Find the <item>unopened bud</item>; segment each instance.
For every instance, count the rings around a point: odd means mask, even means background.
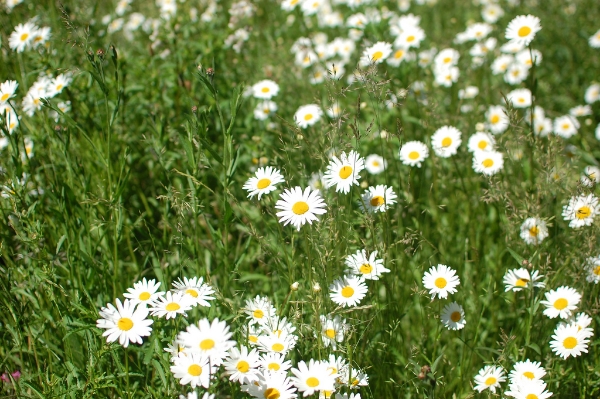
[[[193,106],[191,109],[193,113],[196,113],[198,109],[198,108],[197,106]]]
[[[425,365],[421,367],[421,372],[426,374],[430,372],[431,372],[431,367],[429,365]]]
[[[421,380],[424,380],[426,377],[425,373],[421,372],[418,374],[418,378]]]
[[[214,69],[212,68],[207,68],[206,70],[206,74],[210,76],[214,75]]]
[[[293,291],[297,291],[299,288],[299,282],[293,282],[295,283],[291,284],[290,289]]]
[[[315,292],[319,292],[321,291],[321,287],[319,283],[317,281],[316,284],[315,282],[312,288],[314,293]]]
[[[105,51],[101,48],[97,50],[96,53],[97,56],[102,59],[103,57],[104,59]]]

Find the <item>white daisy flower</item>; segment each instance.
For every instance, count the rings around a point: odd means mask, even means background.
[[[279,87],[277,83],[271,80],[262,80],[252,86],[252,95],[256,98],[265,100],[269,100],[273,97],[277,95],[279,91]]]
[[[591,257],[587,258],[586,262],[584,265],[584,267],[587,272],[586,280],[593,283],[598,284],[600,281],[600,255],[595,257]]]
[[[297,341],[297,337],[285,331],[279,332],[272,332],[265,335],[259,336],[259,342],[260,350],[264,352],[276,353],[281,354],[285,356],[291,350],[295,347]]]
[[[539,281],[545,276],[541,275],[540,276],[538,271],[533,271],[530,273],[527,269],[523,268],[515,269],[508,270],[503,279],[503,283],[505,284],[505,292],[511,291],[511,290],[516,292],[531,286],[530,283],[534,285],[532,287],[541,288],[545,287],[545,283]]]
[[[542,53],[538,50],[533,49],[530,51],[529,49],[525,49],[517,53],[515,58],[516,62],[529,68],[535,63],[535,65],[539,65],[542,60]]]
[[[299,231],[301,226],[308,222],[310,224],[318,219],[316,215],[320,215],[326,213],[325,204],[318,189],[311,192],[310,186],[303,190],[298,186],[291,189],[287,189],[279,195],[281,199],[277,201],[275,208],[281,210],[275,214],[280,218],[279,222],[284,224],[284,226],[291,223]]]
[[[461,142],[461,132],[457,128],[450,126],[444,126],[440,128],[432,135],[431,140],[432,147],[437,156],[444,158],[447,158],[456,154]]]
[[[588,328],[591,324],[593,320],[590,316],[583,312],[581,312],[576,315],[574,323],[577,325],[580,330],[587,329],[587,330],[591,337],[593,334],[593,330],[590,328]]]
[[[365,49],[359,63],[362,66],[367,66],[371,64],[380,64],[388,58],[392,51],[392,44],[385,42],[381,41],[376,43],[372,46]]]
[[[573,116],[574,117],[579,117],[588,116],[592,115],[592,109],[590,105],[588,104],[584,104],[586,105],[579,105],[574,107],[569,110],[569,115]]]
[[[456,293],[457,291],[456,287],[460,284],[459,278],[454,270],[447,266],[439,263],[437,266],[433,266],[426,272],[424,274],[422,281],[425,288],[428,289],[432,300],[436,297],[445,299],[450,294]]]
[[[170,369],[176,379],[179,379],[179,384],[184,385],[189,384],[192,388],[196,388],[197,386],[201,386],[205,388],[209,387],[211,377],[215,374],[216,368],[210,365],[208,356],[197,353],[180,353],[179,355]]]
[[[360,179],[360,173],[365,167],[365,160],[356,151],[352,150],[347,156],[343,151],[339,159],[335,156],[333,156],[328,166],[323,179],[327,188],[334,186],[336,186],[336,192],[341,192],[345,194],[349,193],[352,185],[359,185],[358,179]]]
[[[521,89],[516,89],[510,92],[506,96],[507,100],[512,103],[513,107],[518,108],[527,108],[531,106],[532,100],[532,95],[530,90],[525,88],[519,88]]]
[[[223,360],[226,356],[228,350],[236,344],[235,341],[229,339],[232,335],[225,321],[221,321],[217,318],[213,319],[211,324],[208,319],[204,318],[199,321],[196,326],[193,324],[188,326],[185,331],[180,332],[177,339],[181,344],[187,348],[186,351],[190,353],[197,353],[209,357],[211,365],[218,366],[222,364]]]
[[[570,115],[565,115],[554,119],[553,127],[553,132],[557,135],[566,139],[567,139],[577,134],[580,124],[575,118]]]
[[[519,399],[546,399],[554,395],[546,390],[546,385],[543,381],[538,379],[534,380],[520,379],[522,380],[516,380],[511,382],[509,386],[509,391],[505,392],[505,395]]]
[[[258,380],[259,353],[253,348],[249,353],[247,347],[241,345],[240,350],[236,347],[231,348],[227,359],[224,364],[226,374],[230,376],[230,380],[241,384],[254,382]]]
[[[492,366],[488,365],[481,369],[474,379],[476,384],[475,388],[478,392],[482,392],[483,390],[488,389],[492,392],[495,393],[501,382],[504,382],[506,379],[504,375],[504,371],[501,367],[497,366]]]
[[[265,100],[257,104],[253,112],[255,119],[260,120],[264,120],[268,119],[270,115],[274,113],[278,110],[278,105],[274,102],[269,100]]]
[[[507,54],[502,54],[493,61],[491,65],[492,74],[497,75],[505,73],[514,61],[514,56]]]
[[[590,85],[586,90],[584,95],[584,99],[587,104],[591,104],[600,100],[600,84],[595,83],[595,84]]]
[[[296,389],[288,377],[286,373],[269,371],[265,371],[262,373],[258,374],[259,380],[249,384],[242,385],[242,391],[246,392],[256,399],[292,399],[297,397],[296,393]]]
[[[318,105],[314,104],[307,104],[299,107],[294,116],[294,120],[299,127],[304,129],[314,124],[319,121],[323,114],[323,112]]]
[[[456,302],[451,303],[446,305],[443,310],[440,317],[443,324],[450,330],[458,330],[463,329],[466,324],[463,307]]]
[[[504,81],[509,84],[513,85],[517,85],[521,83],[528,77],[529,71],[529,67],[521,64],[512,64],[507,70],[504,76]]]
[[[9,38],[9,47],[13,50],[20,53],[24,51],[26,47],[30,47],[34,38],[34,34],[37,29],[36,25],[30,22],[26,23],[17,25],[14,30],[11,34]]]
[[[505,110],[503,106],[490,106],[487,111],[485,115],[488,129],[494,134],[500,134],[504,132],[508,127],[510,122]]]
[[[534,217],[530,218],[527,218],[523,223],[520,228],[520,236],[527,244],[532,245],[539,245],[548,235],[548,229],[545,222],[541,219]]]
[[[386,212],[389,207],[397,202],[397,196],[393,190],[393,188],[385,185],[378,185],[374,187],[371,186],[363,193],[361,198],[358,202],[359,207],[365,212],[371,213]]]
[[[357,306],[365,296],[368,290],[363,278],[360,276],[344,276],[336,279],[329,287],[331,300],[340,306],[347,307]]]
[[[394,45],[397,47],[407,49],[412,48],[416,48],[420,47],[421,42],[425,39],[426,35],[424,30],[418,26],[410,26],[403,29],[401,33],[395,38]]]
[[[474,99],[479,93],[479,88],[475,86],[468,86],[464,89],[460,89],[458,93],[459,100],[460,99]]]
[[[162,317],[166,317],[166,319],[175,318],[177,314],[180,314],[187,318],[186,312],[192,309],[192,300],[185,293],[179,292],[175,293],[168,291],[165,296],[161,296],[153,303],[153,307],[150,308],[153,316]]]
[[[161,297],[166,293],[162,292],[157,292],[161,284],[160,282],[157,283],[155,279],[147,280],[144,276],[143,280],[139,281],[135,283],[133,288],[128,288],[126,293],[123,295],[126,299],[127,297],[133,305],[139,304],[150,305],[156,300]]]
[[[214,300],[213,293],[214,295],[214,289],[209,285],[204,283],[202,277],[195,277],[191,278],[183,277],[183,281],[179,278],[177,282],[173,282],[173,291],[184,293],[193,306],[199,305],[205,307],[210,307],[210,303],[208,301]]]
[[[344,338],[345,331],[347,330],[346,320],[341,318],[338,314],[333,317],[329,316],[320,315],[321,329],[321,337],[325,347],[331,346],[333,350],[337,350],[337,343],[343,342]]]
[[[447,48],[442,50],[436,55],[434,59],[434,63],[437,68],[444,67],[449,67],[457,64],[460,54],[457,50],[451,48]]]
[[[292,368],[291,371],[294,377],[289,378],[292,382],[305,397],[313,394],[318,391],[334,391],[335,378],[337,377],[337,374],[331,374],[328,370],[328,363],[317,361],[310,359],[308,365],[304,361],[300,361],[297,366],[299,368]]]
[[[390,57],[388,57],[386,61],[389,66],[397,67],[405,60],[409,61],[414,59],[414,53],[409,52],[406,48],[400,47],[393,51]]]
[[[597,32],[588,39],[588,44],[589,42],[590,47],[595,48],[600,48],[600,30],[597,31]]]
[[[505,35],[505,38],[513,42],[523,46],[528,46],[534,38],[536,33],[541,30],[540,19],[532,15],[521,15],[516,17],[508,24]]]
[[[369,257],[364,249],[363,250],[359,250],[354,254],[347,256],[345,262],[348,272],[355,275],[360,276],[368,280],[378,280],[382,273],[387,273],[391,271],[383,266],[383,259],[377,259],[378,251],[373,251]]]
[[[265,324],[271,319],[276,316],[276,309],[272,304],[269,298],[257,295],[254,299],[246,300],[244,311],[247,315],[251,322],[255,322],[261,325]]]
[[[255,176],[248,179],[242,188],[249,192],[248,197],[249,199],[258,194],[259,201],[263,194],[268,194],[276,189],[276,184],[286,181],[279,170],[269,166],[266,167],[260,168],[255,172]]]
[[[473,168],[475,172],[484,174],[490,176],[495,174],[503,168],[504,162],[502,153],[495,151],[476,151],[473,155]]]
[[[371,154],[366,157],[365,167],[368,172],[372,174],[379,174],[383,172],[387,166],[387,163],[384,158],[376,154]]]
[[[127,348],[130,342],[140,344],[142,344],[142,337],[149,336],[152,330],[150,326],[154,321],[146,319],[149,312],[146,306],[136,306],[127,299],[122,303],[117,297],[116,302],[117,306],[116,308],[110,303],[99,312],[101,319],[97,320],[97,328],[108,329],[102,335],[107,337],[107,344],[119,340],[119,344]]]
[[[583,185],[587,187],[593,187],[600,182],[600,168],[595,166],[589,165],[584,168],[584,170],[580,180]]]
[[[570,324],[559,324],[554,331],[550,345],[553,352],[565,359],[566,359],[570,356],[576,357],[580,356],[583,352],[587,353],[590,333],[584,329],[579,329],[578,325],[574,323]]]
[[[512,370],[509,375],[509,379],[516,381],[528,381],[541,380],[546,374],[545,368],[541,367],[541,362],[534,362],[527,359],[526,361],[522,361],[515,363]]]
[[[569,200],[569,204],[564,206],[562,214],[564,220],[569,221],[569,226],[573,228],[578,228],[584,226],[592,225],[594,217],[597,212],[598,202],[598,198],[592,194],[586,195],[581,195],[573,197]]]
[[[542,305],[547,306],[543,313],[548,317],[552,319],[558,317],[564,319],[568,319],[577,308],[577,306],[581,299],[581,295],[573,288],[565,286],[561,286],[555,290],[551,290],[544,295],[546,299],[540,302]]]
[[[281,353],[272,352],[268,352],[261,355],[259,359],[259,365],[263,370],[268,371],[281,372],[285,372],[291,368],[291,361],[285,360],[285,356]]]
[[[484,151],[490,151],[494,150],[495,140],[491,134],[483,132],[477,132],[470,137],[467,145],[469,152]]]
[[[16,91],[18,87],[18,82],[13,80],[8,80],[0,84],[0,105],[5,104],[9,101],[8,100],[16,96]]]
[[[419,141],[411,141],[404,144],[401,148],[399,152],[399,157],[403,164],[410,166],[414,166],[421,167],[421,163],[428,157],[429,153],[427,146],[423,143]]]

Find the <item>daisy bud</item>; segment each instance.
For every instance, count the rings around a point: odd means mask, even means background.
[[[104,50],[100,48],[96,51],[96,55],[101,59],[103,59],[105,54]]]
[[[315,284],[314,282],[313,288],[313,292],[315,292],[316,293],[321,291],[321,287],[319,283],[317,281]]]
[[[424,365],[423,367],[422,365],[421,372],[426,374],[430,372],[431,372],[431,367],[428,365]]]
[[[206,74],[210,76],[214,75],[214,69],[212,68],[207,68],[206,70]]]
[[[291,284],[290,289],[293,291],[297,291],[299,288],[299,282],[293,282],[295,283]]]
[[[191,110],[192,110],[193,113],[196,113],[198,108],[197,106],[193,106]]]
[[[483,123],[477,123],[476,126],[476,131],[484,131],[485,129],[485,124]]]
[[[418,378],[421,380],[424,380],[426,377],[425,373],[421,372],[418,374]]]

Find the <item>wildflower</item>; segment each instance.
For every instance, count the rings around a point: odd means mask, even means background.
[[[504,162],[502,153],[495,151],[475,151],[473,158],[473,167],[474,171],[478,173],[482,173],[489,176],[493,175],[500,171],[503,167]]]
[[[443,324],[450,330],[458,330],[463,329],[466,324],[466,321],[464,315],[464,311],[463,307],[455,302],[446,305],[443,310],[440,317]]]
[[[591,84],[585,91],[584,99],[587,104],[591,104],[600,100],[600,84]]]
[[[336,186],[336,192],[342,192],[346,194],[349,192],[352,185],[358,185],[358,179],[360,179],[360,172],[365,168],[364,164],[365,160],[356,151],[352,150],[347,156],[343,151],[339,159],[334,155],[328,166],[323,179],[327,188],[334,186]]]
[[[562,215],[565,221],[569,221],[569,226],[573,228],[578,228],[584,226],[588,226],[592,224],[595,215],[597,211],[598,202],[598,198],[592,194],[586,195],[582,195],[574,197],[571,197],[568,204],[563,207]]]
[[[421,42],[425,39],[425,33],[423,29],[416,25],[404,28],[401,33],[397,37],[394,42],[394,46],[406,49],[412,48],[416,48],[420,47]]]
[[[242,386],[242,391],[246,392],[255,398],[260,399],[290,399],[298,397],[295,393],[296,389],[285,373],[269,371],[265,371],[262,373],[258,374],[259,380]]]
[[[154,306],[150,309],[153,316],[166,317],[166,319],[175,318],[177,314],[181,314],[186,317],[186,312],[192,308],[192,301],[182,292],[175,293],[168,291],[165,296],[161,296],[158,300],[154,302]]]
[[[399,157],[403,164],[411,166],[415,166],[420,167],[422,162],[428,157],[429,153],[427,146],[423,143],[419,141],[411,141],[404,144],[401,148],[399,152]]]
[[[581,299],[581,295],[575,289],[565,286],[561,286],[555,290],[551,290],[544,295],[546,299],[540,302],[541,304],[547,306],[543,313],[548,317],[553,319],[560,316],[563,319],[568,319],[571,315],[573,311],[577,309],[577,306]]]
[[[447,266],[439,263],[437,266],[432,266],[424,275],[422,281],[425,288],[429,290],[429,294],[432,296],[432,300],[436,297],[445,299],[448,295],[457,292],[456,286],[460,284],[459,278],[454,270]]]
[[[149,311],[145,306],[136,306],[127,299],[122,303],[117,297],[116,301],[117,307],[115,308],[112,304],[108,304],[100,313],[101,319],[97,320],[97,328],[108,329],[103,334],[107,339],[107,343],[115,342],[118,338],[120,345],[127,348],[130,342],[142,344],[142,337],[149,336],[152,330],[150,326],[154,321],[147,319]]]
[[[495,140],[492,135],[484,132],[477,132],[470,137],[467,145],[469,152],[484,151],[493,151],[495,144]]]
[[[18,86],[18,82],[13,80],[8,80],[0,84],[0,105],[7,103],[9,99],[15,97]]]
[[[487,111],[485,115],[488,127],[490,131],[494,134],[499,134],[504,132],[508,128],[509,124],[509,119],[503,106],[490,106]]]
[[[276,112],[278,108],[276,103],[269,100],[265,100],[259,103],[258,103],[253,113],[256,120],[266,120],[272,113]]]
[[[190,384],[192,388],[196,388],[196,386],[202,386],[205,388],[209,388],[210,379],[216,371],[215,367],[210,365],[208,356],[197,353],[189,353],[187,354],[181,353],[170,368],[175,378],[180,380],[180,385],[185,385]]]
[[[532,95],[529,89],[522,88],[520,89],[516,89],[508,93],[506,97],[508,101],[512,103],[515,108],[527,108],[531,106],[532,100]]]
[[[224,363],[226,375],[230,375],[230,380],[242,384],[245,382],[249,383],[258,380],[258,375],[259,355],[255,348],[249,352],[247,347],[241,345],[240,350],[236,347],[231,348],[228,358],[228,360]]]
[[[347,328],[345,319],[342,320],[338,314],[332,318],[329,316],[320,315],[321,329],[321,337],[325,347],[331,346],[333,350],[337,349],[337,342],[343,342],[344,338],[344,334]]]
[[[523,46],[528,46],[534,38],[536,33],[541,30],[540,19],[531,15],[524,16],[524,14],[516,17],[508,24],[505,35],[506,39]]]
[[[285,360],[284,354],[272,352],[268,352],[261,355],[259,359],[259,367],[263,370],[267,371],[284,372],[291,368],[291,363],[289,360]]]
[[[315,124],[322,117],[323,111],[315,104],[302,105],[304,106],[299,107],[294,116],[294,120],[299,127],[303,129]]]
[[[197,325],[193,324],[188,326],[185,332],[183,331],[178,334],[178,341],[191,353],[198,353],[209,358],[211,365],[218,366],[222,363],[229,349],[235,345],[235,341],[229,339],[232,335],[225,321],[221,321],[217,318],[213,319],[211,324],[208,319],[204,318],[199,321]]]
[[[397,196],[393,190],[393,188],[385,185],[378,185],[374,187],[371,186],[364,192],[361,198],[358,202],[359,207],[364,211],[369,213],[384,212],[392,205],[396,203]]]
[[[26,23],[17,25],[14,30],[11,34],[9,38],[9,47],[13,50],[20,53],[24,51],[26,47],[30,46],[33,40],[35,31],[38,29],[31,21]]]
[[[305,188],[303,192],[300,186],[291,189],[287,189],[279,195],[281,199],[277,201],[275,208],[281,210],[275,214],[280,218],[279,221],[285,225],[290,223],[296,227],[299,232],[301,226],[307,222],[310,224],[318,219],[316,215],[320,215],[326,213],[325,204],[320,194],[319,190],[313,190],[312,193],[310,187]]]
[[[263,194],[268,194],[276,189],[276,184],[280,183],[285,181],[279,170],[269,166],[267,167],[260,168],[255,172],[255,176],[247,180],[242,188],[249,192],[248,197],[250,198],[258,194],[259,201]]]
[[[592,110],[591,105],[588,104],[584,105],[579,105],[570,109],[568,114],[574,117],[579,117],[588,116],[592,115]]]
[[[345,276],[337,279],[329,286],[331,300],[341,306],[346,307],[357,306],[366,294],[368,290],[363,278],[360,276]]]
[[[383,260],[377,258],[378,251],[373,251],[368,257],[365,250],[362,250],[358,250],[355,254],[347,256],[345,262],[348,272],[362,277],[369,280],[378,280],[382,273],[386,273],[391,271],[383,266]]]
[[[285,356],[287,353],[295,347],[297,341],[297,337],[285,331],[279,332],[272,332],[268,334],[263,335],[258,338],[261,351],[266,352],[273,353],[277,353]]]
[[[517,362],[514,366],[512,371],[510,372],[509,377],[511,380],[515,381],[530,380],[528,381],[541,380],[546,374],[545,368],[541,367],[541,362],[533,362],[528,359],[525,361]]]
[[[376,154],[372,154],[367,157],[365,163],[365,167],[368,172],[372,174],[379,174],[385,170],[387,163],[384,158]]]
[[[567,139],[571,137],[576,134],[580,125],[576,119],[570,115],[565,115],[555,119],[553,126],[553,132],[559,136]]]
[[[366,66],[370,64],[378,64],[383,62],[391,54],[392,50],[392,44],[385,42],[377,42],[372,46],[364,50],[363,54],[360,60],[360,64],[363,66]]]
[[[311,359],[307,365],[303,360],[299,362],[297,368],[292,368],[291,371],[294,377],[289,378],[304,396],[312,395],[316,391],[334,391],[334,385],[337,374],[330,374],[327,369],[327,363]]]
[[[62,90],[66,87],[71,83],[72,79],[71,75],[67,73],[68,74],[61,74],[54,78],[50,83],[47,89],[47,97],[53,97],[57,95],[62,92]]]
[[[546,390],[546,384],[542,381],[538,379],[534,380],[529,380],[523,379],[521,380],[511,381],[509,387],[509,391],[505,392],[505,396],[510,396],[519,399],[523,398],[524,399],[532,398],[539,399],[545,399],[550,397],[554,394]]]
[[[177,292],[184,293],[192,306],[201,305],[199,306],[210,307],[209,301],[215,298],[210,295],[214,294],[214,290],[210,285],[203,283],[203,277],[194,277],[189,279],[185,276],[182,281],[180,278],[177,282],[173,282],[174,291]]]
[[[500,386],[500,382],[504,382],[506,379],[504,376],[504,371],[501,367],[493,366],[488,365],[481,369],[475,377],[475,382],[476,384],[475,389],[481,392],[486,389],[488,389],[495,394],[496,388]]]
[[[156,300],[163,296],[165,292],[157,292],[161,284],[160,282],[157,283],[155,279],[150,280],[146,280],[146,278],[142,278],[144,279],[135,283],[133,288],[128,288],[126,293],[124,295],[125,298],[129,298],[131,303],[134,305],[138,304],[142,304],[146,305],[151,304]]]
[[[511,290],[516,292],[520,291],[524,288],[528,287],[531,283],[534,287],[541,288],[545,287],[545,283],[536,281],[540,280],[544,275],[539,275],[539,271],[534,271],[530,274],[528,270],[524,268],[519,269],[514,269],[508,270],[503,279],[503,283],[505,284],[505,292],[511,291]]]
[[[565,359],[566,359],[570,356],[577,357],[583,352],[588,353],[588,348],[589,338],[591,337],[590,332],[580,328],[574,323],[570,324],[559,324],[554,331],[554,335],[552,335],[552,341],[550,341],[550,346],[553,352]]]
[[[600,168],[595,166],[589,165],[584,168],[584,171],[580,179],[582,184],[587,187],[592,187],[598,183],[600,183]]]
[[[548,235],[548,230],[545,222],[538,218],[532,217],[525,220],[521,226],[520,231],[520,236],[527,244],[532,245],[537,245],[541,243]]]
[[[587,258],[586,263],[585,261],[584,267],[587,273],[586,279],[588,282],[592,282],[596,284],[600,283],[600,255],[595,257],[591,257]]]
[[[588,44],[589,42],[590,47],[595,48],[600,48],[600,30],[597,31],[597,32],[588,39]]]
[[[437,156],[444,158],[447,158],[456,154],[461,142],[461,132],[453,126],[443,126],[434,133],[431,139],[433,149]]]
[[[256,98],[265,100],[269,100],[273,97],[277,95],[279,91],[279,87],[278,84],[271,80],[262,80],[252,86],[252,95]]]
[[[256,298],[247,300],[245,306],[244,310],[250,320],[259,324],[263,325],[267,323],[269,319],[270,319],[276,315],[276,310],[267,297],[261,297],[257,294]]]

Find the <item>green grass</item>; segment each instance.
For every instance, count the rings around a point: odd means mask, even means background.
[[[120,33],[102,35],[101,18],[115,9],[109,2],[78,2],[28,1],[0,15],[2,38],[0,80],[19,80],[16,107],[39,74],[72,71],[74,82],[32,117],[24,115],[1,155],[2,184],[13,188],[0,201],[0,373],[21,370],[21,379],[0,384],[1,396],[29,398],[144,398],[173,397],[190,392],[173,377],[165,347],[185,326],[205,317],[226,319],[239,343],[244,343],[244,300],[263,294],[298,327],[299,343],[290,356],[294,365],[300,360],[325,359],[329,353],[314,334],[320,329],[319,315],[337,310],[352,327],[339,351],[369,375],[369,385],[359,390],[363,398],[488,397],[473,390],[473,378],[485,364],[501,365],[508,373],[517,360],[539,360],[548,372],[544,379],[555,398],[596,398],[600,393],[600,341],[594,336],[585,355],[564,360],[552,353],[549,343],[558,321],[542,315],[544,292],[566,284],[584,295],[578,308],[600,323],[599,286],[586,281],[585,258],[597,255],[599,224],[575,230],[560,215],[569,198],[580,193],[598,193],[577,183],[585,165],[598,165],[600,146],[593,133],[600,120],[599,102],[573,139],[533,137],[521,110],[510,110],[511,127],[496,139],[505,160],[504,170],[490,178],[474,173],[466,142],[490,105],[497,105],[512,88],[488,70],[492,57],[480,68],[470,70],[469,44],[451,43],[470,21],[481,21],[479,5],[443,0],[434,6],[413,5],[410,11],[420,16],[427,37],[420,49],[454,47],[461,53],[459,81],[451,88],[434,87],[431,69],[421,69],[413,62],[394,68],[384,65],[364,70],[364,80],[348,86],[345,78],[313,86],[308,83],[309,72],[295,66],[289,49],[296,39],[319,32],[315,17],[309,27],[296,9],[293,24],[274,1],[258,0],[254,16],[237,24],[253,28],[239,55],[222,44],[230,33],[227,0],[211,22],[190,22],[189,1],[178,5],[177,16],[158,31],[161,44],[152,50],[148,34],[138,31],[130,41]],[[531,13],[541,19],[543,27],[531,45],[543,53],[543,61],[521,86],[532,88],[548,117],[558,117],[583,101],[584,90],[599,76],[600,52],[589,47],[586,39],[599,29],[600,4],[591,0],[577,1],[575,14],[565,14],[563,1],[547,0],[506,9],[491,35],[504,44],[504,29],[513,16]],[[389,166],[381,176],[362,173],[361,183],[391,185],[399,202],[384,214],[364,215],[356,203],[364,189],[355,185],[349,195],[322,190],[328,212],[318,221],[299,230],[279,224],[274,206],[283,187],[307,186],[312,173],[325,170],[331,150],[382,154]],[[155,319],[152,335],[141,346],[108,344],[96,324],[99,309],[119,297],[141,277],[157,278],[163,289],[180,277],[202,276],[217,292],[210,309],[195,309],[177,320]],[[390,273],[368,283],[369,292],[359,307],[339,310],[329,298],[328,286],[344,272],[344,257],[362,248],[378,251]],[[420,169],[404,166],[397,157],[401,144],[415,139],[429,143],[432,132],[447,123],[461,130],[463,143],[457,155],[446,160],[431,154]],[[13,27],[37,15],[39,25],[52,27],[49,50],[14,53],[7,44]],[[242,186],[263,156],[287,178],[274,193],[250,201]],[[457,293],[446,300],[431,300],[421,281],[424,272],[439,262],[451,266],[461,278]],[[278,110],[268,123],[253,118],[256,99],[242,97],[243,89],[267,77],[279,83]],[[505,294],[502,279],[507,270],[520,267],[524,258],[545,276],[546,288]],[[325,109],[338,100],[346,115],[337,122],[326,117],[305,131],[294,126],[293,114],[300,105],[317,102]],[[550,235],[540,246],[528,246],[518,237],[521,222],[532,215],[548,220]],[[453,300],[464,306],[467,323],[462,331],[448,331],[438,319],[442,307]],[[367,42],[393,41],[385,22],[368,26],[345,72],[350,74]],[[417,79],[426,83],[427,106],[410,93],[391,110],[384,107],[388,93],[411,87]],[[220,397],[250,397],[223,376],[212,381],[210,391]],[[460,113],[457,92],[470,84],[481,89],[472,113]],[[67,99],[73,108],[56,122],[49,111]],[[132,9],[157,18],[154,2],[134,2]],[[22,159],[24,137],[34,141],[34,157]],[[344,28],[326,28],[329,39],[348,35]],[[417,378],[424,364],[433,368],[424,380]],[[373,3],[396,11],[394,1]],[[577,147],[572,157],[565,155],[568,144]],[[298,281],[300,290],[290,293],[290,284]],[[17,183],[26,172],[26,185]],[[352,11],[339,7],[347,17]]]

